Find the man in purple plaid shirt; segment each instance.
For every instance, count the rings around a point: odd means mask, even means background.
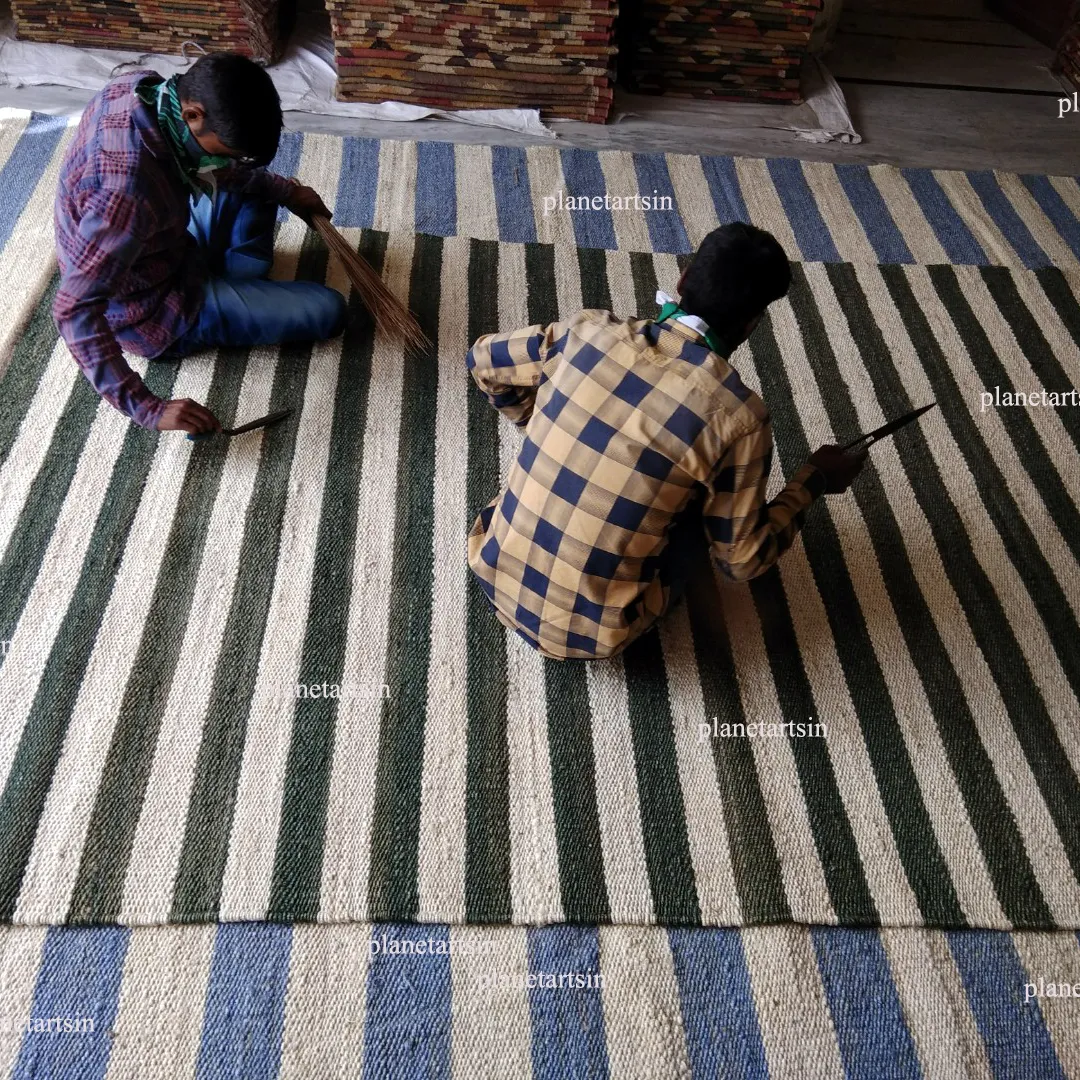
[[[215,54],[201,58],[187,73],[166,80],[152,71],[137,71],[113,80],[88,104],[62,169],[55,206],[60,283],[53,310],[60,332],[96,392],[145,428],[197,433],[221,429],[218,419],[197,401],[158,399],[126,362],[123,351],[146,357],[178,357],[205,348],[319,340],[340,334],[345,324],[344,296],[320,283],[267,280],[273,257],[273,229],[280,204],[305,218],[328,211],[316,191],[265,170],[276,152],[283,124],[279,98],[267,72],[238,54]]]

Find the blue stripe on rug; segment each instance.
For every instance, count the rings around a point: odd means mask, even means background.
[[[258,923],[221,924],[217,932],[211,963],[200,1050],[196,1073],[197,1080],[275,1080],[279,1071],[286,990],[288,982],[292,933],[290,926]]]
[[[966,173],[969,181],[998,228],[1015,251],[1028,270],[1052,265],[1052,261],[1037,242],[1002,189],[994,173],[988,170],[973,170]]]
[[[363,1080],[430,1080],[451,1077],[451,986],[449,954],[436,955],[384,954],[380,952],[372,957],[368,974],[363,1067]],[[372,931],[398,941],[449,941],[449,929],[445,926],[406,924],[380,924]]]
[[[721,225],[735,221],[750,223],[750,217],[742,194],[734,159],[727,157],[702,157],[701,161],[703,173],[709,186],[711,195],[718,220]]]
[[[445,142],[421,142],[416,144],[417,152],[417,170],[415,204],[415,228],[417,232],[446,237],[456,235],[457,226],[455,149],[453,144]]]
[[[851,1080],[909,1080],[923,1076],[913,1041],[903,1016],[903,1012],[883,946],[875,930],[828,928],[812,928],[811,935],[847,1078]]]
[[[48,165],[67,127],[66,119],[34,112],[0,172],[0,191],[4,192],[0,204],[0,250],[7,243],[16,223],[26,206],[45,169]]]
[[[303,142],[303,133],[292,131],[283,131],[279,143],[277,153],[269,166],[269,170],[281,176],[294,177],[298,171]],[[277,220],[281,222],[286,220],[290,213],[284,205],[278,208]]]
[[[739,930],[731,929],[670,929],[668,936],[679,993],[685,1038],[693,1076],[717,1078],[721,1080],[767,1080],[768,1068],[753,1000],[751,983]]]
[[[10,1017],[22,1023],[25,1019],[93,1020],[93,1031],[27,1032],[23,1037],[11,1080],[100,1080],[106,1073],[111,1046],[111,1033],[115,1021],[124,960],[131,931],[122,927],[78,929],[52,927],[47,935],[38,972],[30,1018]]]
[[[888,209],[887,204],[866,165],[840,164],[834,167],[839,180],[880,262],[895,264],[916,262],[908,246]]]
[[[907,182],[924,215],[934,231],[950,262],[962,264],[989,265],[989,260],[985,252],[966,225],[931,171],[927,169],[901,168],[901,174]]]
[[[562,989],[535,987],[527,990],[531,1017],[533,1076],[538,1080],[606,1080],[609,1075],[601,988]],[[600,973],[598,934],[596,928],[560,925],[529,929],[528,934],[529,975],[568,973]]]
[[[1064,1080],[1065,1075],[1058,1060],[1037,1002],[1023,1003],[1023,988],[1030,978],[1022,965],[1009,934],[997,931],[961,930],[946,932],[946,937],[961,977],[971,1010],[984,1043],[995,1080]]]
[[[1046,175],[1020,175],[1021,180],[1056,230],[1077,257],[1080,258],[1080,223]]]
[[[535,215],[529,178],[526,152],[523,148],[494,146],[492,150],[493,183],[500,240],[504,242],[528,243],[537,241]]]
[[[650,200],[654,207],[657,199],[670,198],[672,208],[668,210],[651,209],[644,211],[652,247],[655,252],[676,253],[690,253],[693,249],[687,235],[675,195],[665,155],[658,153],[635,153],[633,157],[636,173],[641,194]]]
[[[767,159],[767,165],[784,209],[805,260],[836,262],[841,261],[830,232],[821,214],[814,196],[803,174],[801,162],[795,159]]]
[[[560,151],[563,173],[567,188],[565,196],[570,197],[603,195],[606,191],[606,182],[597,153],[577,148],[568,148]],[[569,210],[577,246],[615,250],[617,246],[611,211],[606,209],[594,210]]]
[[[375,138],[347,137],[343,139],[341,168],[334,211],[334,223],[340,227],[373,228],[380,163],[380,142]]]

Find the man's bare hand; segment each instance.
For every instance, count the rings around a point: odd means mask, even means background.
[[[852,482],[862,469],[868,456],[865,449],[857,453],[847,453],[838,446],[828,445],[820,448],[810,457],[809,463],[815,466],[826,479],[826,494],[835,494],[847,491]]]
[[[175,399],[167,402],[157,425],[158,431],[184,431],[191,434],[221,430],[222,426],[215,416],[205,407],[191,399]]]
[[[292,191],[286,205],[288,209],[310,224],[312,216],[320,215],[330,218],[332,213],[326,206],[321,197],[314,189],[295,182]]]

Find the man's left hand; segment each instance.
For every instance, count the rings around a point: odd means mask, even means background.
[[[325,205],[321,197],[314,189],[297,183],[294,186],[286,205],[288,209],[310,223],[312,216],[321,215],[331,218],[331,212]]]

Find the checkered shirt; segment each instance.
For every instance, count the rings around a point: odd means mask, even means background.
[[[710,350],[698,332],[674,321],[622,320],[605,311],[588,310],[565,322],[480,337],[467,356],[468,369],[493,406],[526,431],[523,446],[510,472],[506,489],[477,517],[468,540],[469,563],[500,619],[546,655],[557,659],[615,656],[667,610],[673,569],[664,558],[672,521],[701,493],[704,526],[716,567],[732,581],[743,582],[768,570],[792,542],[812,501],[825,491],[825,477],[811,465],[804,466],[771,501],[766,498],[773,448],[770,417],[761,399],[746,387],[726,360]]]

